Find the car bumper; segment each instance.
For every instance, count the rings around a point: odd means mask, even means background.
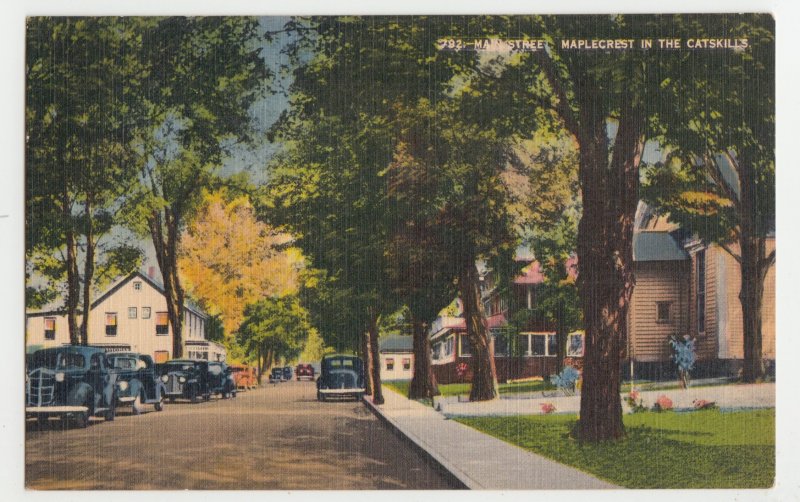
[[[89,407],[83,406],[43,406],[41,407],[26,407],[25,412],[31,414],[53,414],[74,413],[87,412]]]
[[[366,389],[362,388],[358,388],[356,389],[318,389],[319,393],[330,395],[347,395],[362,394],[366,392]]]

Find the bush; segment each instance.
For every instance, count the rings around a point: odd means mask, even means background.
[[[551,383],[560,389],[566,392],[571,393],[575,391],[575,387],[577,382],[580,377],[580,372],[572,366],[565,366],[558,375],[552,375],[550,378]]]
[[[695,343],[694,339],[687,335],[681,337],[674,335],[670,337],[669,342],[673,352],[671,357],[673,361],[677,366],[680,384],[682,388],[688,388],[690,377],[690,372],[693,368],[696,360]]]
[[[550,414],[556,411],[556,410],[555,406],[551,403],[541,403],[541,410],[543,414]]]
[[[660,395],[656,401],[653,407],[653,411],[659,412],[671,410],[673,408],[673,404],[670,398],[665,395]]]
[[[715,402],[700,399],[695,401],[694,399],[693,404],[696,410],[710,409],[719,409]]]
[[[644,404],[640,396],[639,392],[635,390],[631,390],[629,394],[626,398],[626,402],[627,402],[631,409],[632,413],[637,413],[642,412],[647,410],[647,408]]]

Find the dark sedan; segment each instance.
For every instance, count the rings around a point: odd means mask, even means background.
[[[317,381],[317,397],[320,402],[332,397],[353,397],[358,400],[362,398],[365,392],[364,366],[362,360],[358,357],[346,355],[332,355],[324,357],[321,364],[322,371]]]

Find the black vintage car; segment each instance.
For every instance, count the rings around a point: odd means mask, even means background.
[[[26,377],[26,417],[36,417],[43,425],[50,416],[59,416],[66,421],[70,421],[79,427],[87,427],[90,416],[103,416],[108,422],[115,419],[117,396],[117,374],[110,366],[106,354],[101,348],[81,346],[66,346],[39,350],[29,360]]]
[[[321,373],[317,381],[317,399],[323,401],[331,397],[353,397],[360,400],[365,392],[364,366],[362,360],[358,357],[346,355],[331,355],[323,358],[321,365]]]
[[[279,367],[275,367],[271,370],[269,378],[269,382],[273,384],[279,383],[285,381],[283,368]]]
[[[283,368],[283,380],[285,381],[289,381],[291,380],[293,375],[293,371],[291,367],[287,366]]]
[[[141,413],[144,404],[153,404],[156,411],[162,411],[164,397],[166,393],[166,386],[157,373],[152,358],[148,355],[131,352],[118,352],[108,354],[108,359],[117,374],[117,397],[118,405],[130,405],[133,413],[137,415]]]
[[[230,371],[224,363],[201,360],[181,360],[172,360],[157,366],[160,377],[166,388],[166,396],[171,401],[178,398],[188,399],[192,402],[197,402],[201,398],[208,401],[213,394],[218,394],[225,398],[236,395],[236,386]]]

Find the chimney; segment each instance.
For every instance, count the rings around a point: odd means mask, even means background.
[[[149,279],[154,280],[155,280],[155,267],[153,266],[149,266],[148,268],[147,275]]]

